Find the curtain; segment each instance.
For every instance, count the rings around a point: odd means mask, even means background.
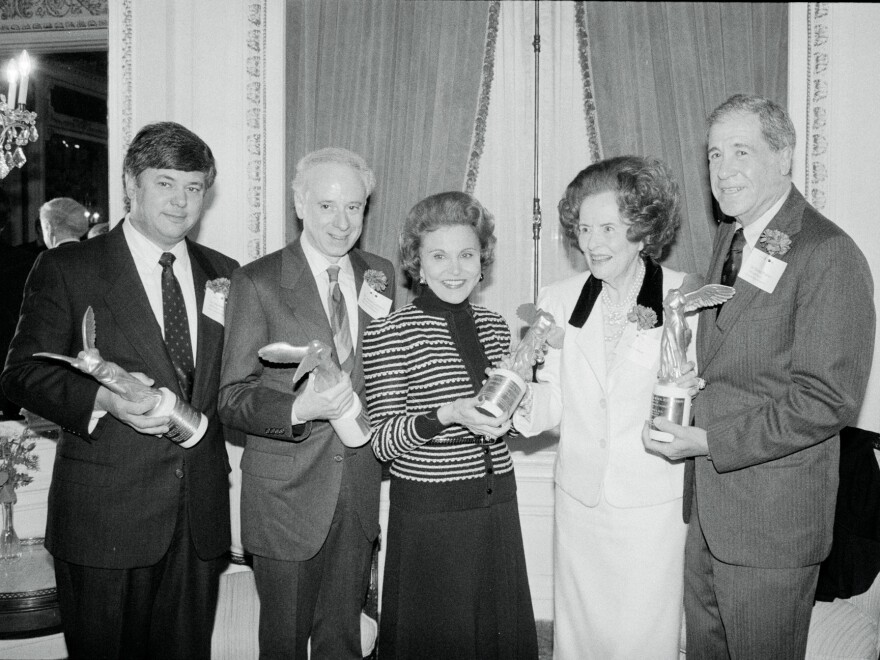
[[[605,158],[629,153],[658,156],[669,164],[680,186],[682,198],[682,226],[665,264],[682,271],[706,273],[716,224],[706,162],[706,116],[733,93],[752,93],[766,96],[787,107],[788,8],[786,4],[766,3],[586,2],[599,129]]]
[[[396,261],[398,232],[409,208],[422,198],[438,192],[463,189],[477,108],[490,2],[414,2],[403,0],[372,0],[363,3],[346,0],[288,0],[287,109],[287,179],[292,179],[297,160],[314,149],[335,146],[351,149],[364,157],[377,176],[377,188],[372,194],[360,246]],[[288,242],[298,234],[292,193],[288,193],[286,235]],[[398,287],[398,306],[407,300],[409,293]]]
[[[535,272],[532,205],[534,194],[535,120],[535,56],[532,43],[535,35],[535,2],[501,2],[494,59],[493,81],[487,112],[484,148],[473,193],[496,216],[496,261],[472,300],[504,315],[518,341],[525,326],[516,316],[517,306],[533,300]],[[583,255],[567,241],[558,219],[557,206],[566,186],[576,173],[595,160],[585,117],[585,74],[580,56],[575,2],[541,2],[538,7],[541,44],[538,83],[539,87],[538,184],[542,220],[537,273],[540,287],[585,270]]]

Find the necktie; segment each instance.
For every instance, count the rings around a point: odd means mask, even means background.
[[[338,361],[343,370],[350,373],[353,367],[354,357],[349,323],[345,300],[338,283],[339,266],[334,265],[327,268],[329,279],[329,300],[331,328],[336,346]]]
[[[733,286],[735,282],[742,263],[742,254],[745,240],[742,228],[738,228],[734,234],[722,271],[720,284],[728,286]]]
[[[159,262],[162,267],[162,291],[164,338],[175,370],[179,386],[187,400],[191,397],[194,366],[192,347],[187,312],[180,285],[171,267],[176,257],[171,253],[166,252],[161,255]]]

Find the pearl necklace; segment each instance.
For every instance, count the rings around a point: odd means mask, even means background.
[[[616,305],[612,304],[608,291],[608,285],[603,282],[601,296],[605,323],[604,338],[607,343],[616,343],[622,335],[628,321],[627,317],[634,305],[644,277],[645,269],[643,261],[639,259],[637,273],[623,303]]]

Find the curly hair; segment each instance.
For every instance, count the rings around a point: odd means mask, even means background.
[[[713,110],[707,119],[707,134],[715,124],[725,120],[731,115],[740,114],[747,115],[751,114],[756,116],[760,123],[762,135],[773,152],[779,152],[787,148],[791,149],[792,158],[796,144],[796,132],[793,124],[785,109],[770,99],[754,95],[735,94]]]
[[[571,181],[558,205],[560,223],[569,239],[577,246],[580,208],[585,198],[605,192],[614,192],[620,214],[628,225],[627,238],[633,243],[644,242],[643,255],[658,262],[665,249],[671,244],[680,225],[680,200],[678,186],[665,163],[656,157],[620,156],[597,162],[584,169]]]
[[[461,225],[473,227],[480,244],[481,267],[486,269],[494,260],[494,250],[496,239],[494,232],[494,218],[477,199],[465,192],[450,191],[429,196],[415,204],[409,212],[399,237],[401,264],[404,270],[414,282],[418,280],[421,266],[419,253],[424,235],[442,227]]]

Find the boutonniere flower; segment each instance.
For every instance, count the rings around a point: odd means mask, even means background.
[[[760,236],[759,241],[763,248],[769,255],[778,257],[786,254],[789,250],[791,246],[791,239],[787,234],[779,230],[765,229]]]
[[[364,279],[368,285],[376,291],[381,292],[385,290],[387,286],[387,276],[381,271],[373,269],[367,269],[364,274]]]
[[[635,305],[630,311],[627,316],[628,321],[637,324],[638,331],[653,329],[657,324],[657,316],[654,310],[648,307],[641,305]]]
[[[230,281],[228,278],[222,277],[206,281],[206,289],[225,298],[228,298],[230,287]]]

